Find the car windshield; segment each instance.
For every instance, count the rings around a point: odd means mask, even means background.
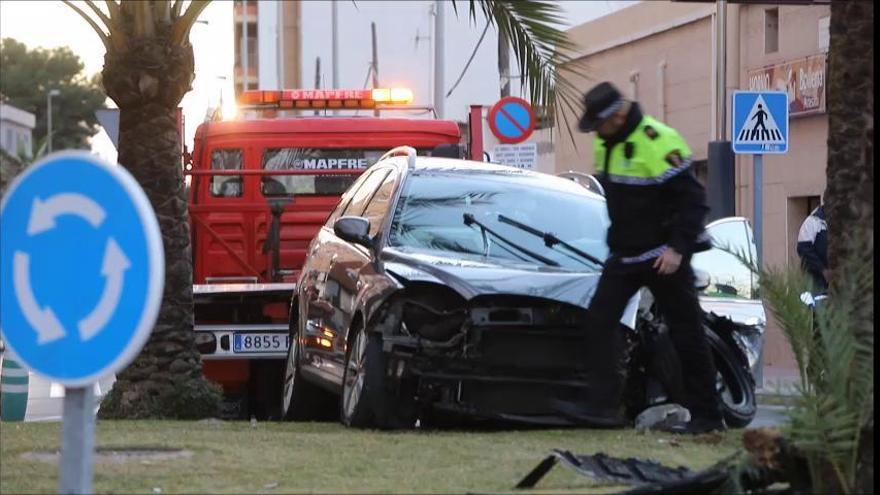
[[[552,233],[565,242],[602,260],[607,257],[606,234],[608,220],[604,201],[590,194],[582,187],[566,180],[512,171],[480,171],[471,172],[416,171],[408,178],[393,218],[389,240],[391,246],[488,257],[493,259],[542,265],[548,264],[524,253],[523,248],[556,263],[563,269],[582,271],[595,271],[601,268],[560,245],[548,248],[542,239],[510,224],[499,220],[499,214],[542,231]],[[472,215],[477,222],[467,225],[463,218],[464,214]],[[484,232],[483,225],[496,234]]]

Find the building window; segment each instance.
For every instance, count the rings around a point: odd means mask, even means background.
[[[248,23],[248,37],[247,41],[248,71],[252,73],[256,73],[258,68],[259,61],[258,56],[258,39],[257,30],[258,28],[256,23]],[[241,46],[243,25],[242,23],[236,23],[235,28],[234,51],[234,63],[235,67],[243,67],[243,62],[241,58],[242,52]]]
[[[774,53],[779,50],[779,9],[778,8],[766,9],[764,12],[764,31],[765,37],[764,50],[765,54]]]

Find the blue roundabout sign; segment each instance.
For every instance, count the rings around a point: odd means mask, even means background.
[[[0,329],[8,350],[30,370],[69,387],[83,387],[120,370],[133,360],[149,336],[158,313],[164,282],[164,253],[158,223],[147,197],[135,180],[123,167],[104,162],[86,152],[66,151],[53,154],[33,165],[13,182],[0,205]]]

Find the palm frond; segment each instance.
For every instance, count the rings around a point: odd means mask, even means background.
[[[192,27],[200,14],[209,4],[211,0],[193,0],[189,5],[182,16],[175,20],[172,28],[171,41],[174,44],[182,44],[187,37]]]
[[[159,0],[152,3],[154,18],[158,20],[161,24],[170,24],[172,20],[171,13],[171,0]]]
[[[181,14],[183,2],[185,0],[175,0],[172,9],[172,17],[175,19],[179,18]]]
[[[799,294],[810,286],[807,275],[798,267],[759,269],[746,254],[722,247],[760,277],[763,296],[790,343],[801,374],[798,405],[790,411],[790,422],[787,431],[797,448],[806,454],[809,461],[814,489],[818,491],[840,489],[846,491],[854,486],[858,459],[858,449],[863,428],[873,417],[873,379],[874,375],[873,334],[873,243],[863,239],[853,239],[848,257],[836,267],[830,296],[816,308],[814,320],[810,310],[799,301]]]
[[[136,38],[144,38],[151,37],[155,31],[155,25],[152,5],[148,2],[136,2],[134,20]]]
[[[120,16],[120,11],[119,4],[114,0],[104,0],[108,10],[108,14],[111,20],[118,20]]]
[[[92,0],[85,0],[86,5],[92,10],[99,19],[103,22],[105,26],[109,29],[111,22],[110,18],[100,9],[97,6]]]
[[[110,45],[107,34],[103,30],[93,19],[69,0],[61,0],[85,20],[93,29],[97,33],[105,47],[108,51],[110,49]]]
[[[474,22],[479,12],[497,28],[500,35],[506,36],[514,53],[521,76],[521,88],[527,88],[531,103],[550,116],[561,115],[572,142],[576,146],[572,129],[568,122],[569,114],[580,112],[580,90],[558,70],[564,64],[570,74],[579,73],[578,64],[568,54],[573,52],[574,46],[564,31],[555,26],[563,25],[563,13],[557,2],[546,0],[519,1],[487,0],[469,0],[469,15]],[[456,1],[453,6],[457,13]]]

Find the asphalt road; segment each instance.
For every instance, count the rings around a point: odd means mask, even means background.
[[[28,406],[25,421],[60,421],[62,416],[64,391],[63,387],[56,383],[52,383],[31,373],[28,400]],[[786,422],[785,406],[765,405],[759,405],[757,415],[749,427],[753,428],[762,427],[780,426]],[[97,396],[104,396],[110,389],[115,378],[111,378],[100,381],[95,390]]]

